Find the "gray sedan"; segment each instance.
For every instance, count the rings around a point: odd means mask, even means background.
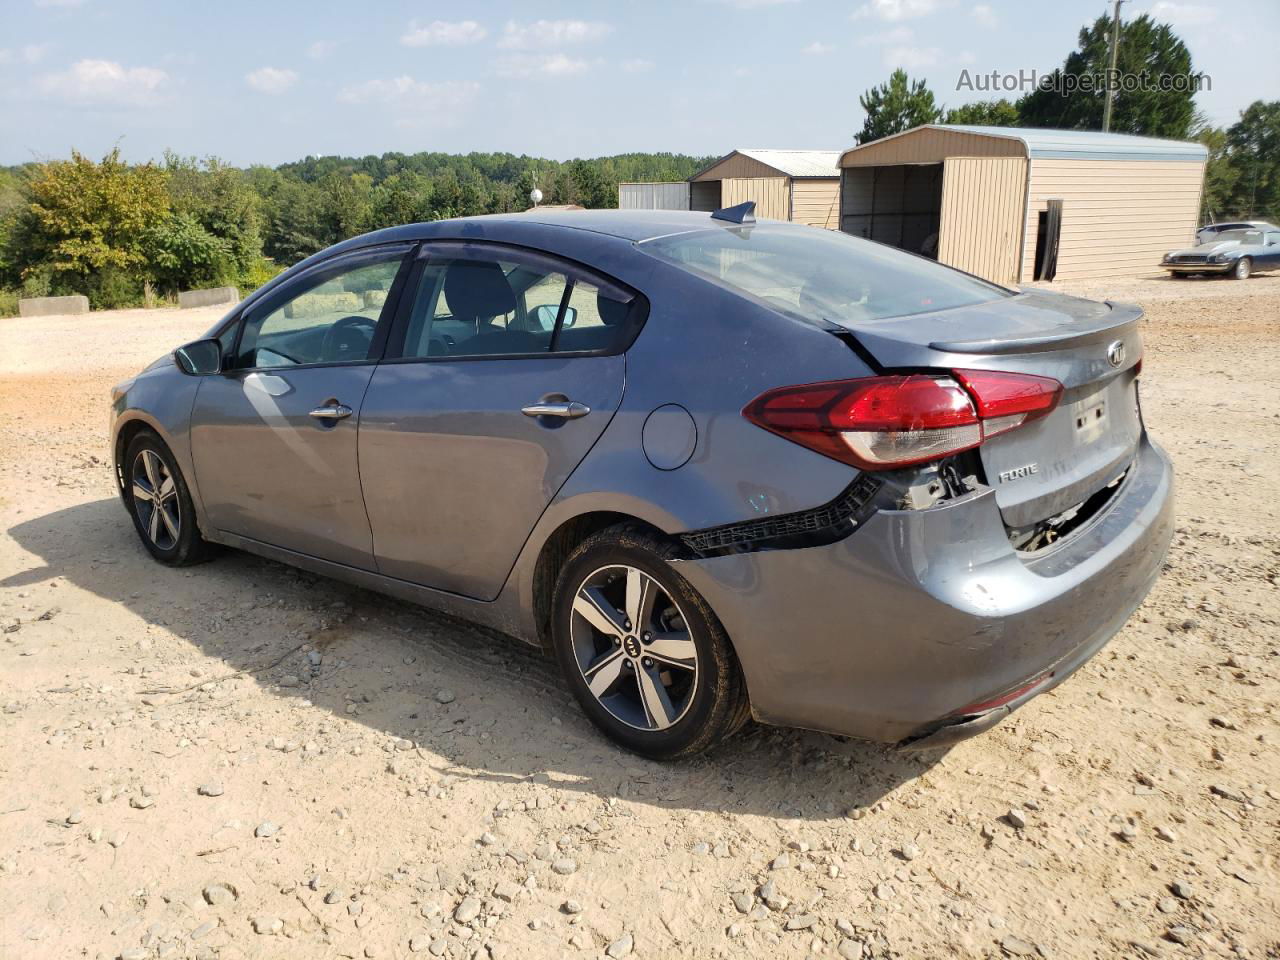
[[[1161,266],[1176,278],[1200,274],[1226,274],[1243,281],[1256,272],[1280,269],[1280,227],[1267,226],[1225,230],[1194,247],[1175,251],[1164,256]]]
[[[121,496],[145,548],[165,565],[206,560],[218,545],[245,550],[488,625],[553,653],[584,712],[614,741],[651,758],[687,756],[728,736],[749,718],[918,747],[941,746],[983,730],[1073,673],[1118,630],[1157,578],[1172,531],[1171,464],[1144,430],[1137,396],[1142,353],[1138,308],[1007,289],[883,245],[801,225],[754,221],[747,206],[714,214],[638,211],[537,212],[402,226],[349,240],[302,262],[247,298],[201,340],[185,345],[113,390],[112,454]]]

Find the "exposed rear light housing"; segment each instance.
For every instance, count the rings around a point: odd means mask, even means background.
[[[1062,385],[1054,379],[1024,374],[969,370],[935,374],[915,373],[823,382],[773,389],[759,396],[744,408],[743,415],[754,424],[817,452],[865,470],[888,470],[929,462],[979,446],[984,440],[1048,414],[1061,398]]]

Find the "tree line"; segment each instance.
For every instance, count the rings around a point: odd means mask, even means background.
[[[1114,93],[1111,132],[1201,142],[1209,151],[1201,210],[1201,220],[1266,219],[1280,223],[1280,101],[1256,101],[1242,112],[1237,122],[1225,127],[1214,126],[1196,109],[1194,83],[1162,89],[1155,83]],[[854,139],[863,144],[926,123],[1102,130],[1106,92],[1080,79],[1101,76],[1108,70],[1111,20],[1104,15],[1080,30],[1077,48],[1040,85],[1015,100],[994,97],[947,109],[922,80],[913,80],[900,68],[887,81],[864,92],[859,101],[867,117]],[[1205,79],[1195,68],[1188,48],[1169,26],[1144,15],[1121,24],[1116,67],[1123,74]]]
[[[460,216],[525,210],[533,187],[541,188],[545,203],[601,208],[616,207],[619,181],[683,181],[714,158],[665,153],[637,153],[561,162],[503,153],[393,153],[362,157],[312,157],[279,166],[232,167],[215,158],[199,159],[168,153],[158,162],[127,164],[116,149],[98,162],[74,151],[69,158],[0,169],[0,315],[15,313],[17,297],[86,293],[95,309],[150,303],[184,289],[234,284],[246,293],[286,267],[344,238],[383,226]],[[1196,110],[1193,89],[1123,89],[1114,95],[1112,132],[1201,141],[1210,150],[1201,213],[1203,219],[1280,219],[1280,101],[1254,101],[1230,127],[1213,127]],[[1015,100],[996,98],[945,108],[922,80],[913,80],[901,69],[859,98],[866,120],[854,139],[863,144],[925,123],[967,124],[1101,130],[1105,93],[1075,81],[1108,68],[1110,20],[1104,15],[1080,30],[1077,46],[1044,84]],[[1130,74],[1197,77],[1190,53],[1171,28],[1144,15],[1121,25],[1117,69]]]
[[[73,150],[69,158],[0,169],[0,316],[16,312],[16,298],[85,293],[96,310],[148,304],[181,290],[233,284],[246,293],[288,266],[344,238],[386,226],[452,217],[526,210],[534,186],[543,192],[543,203],[616,208],[619,181],[684,180],[714,158],[664,153],[638,153],[561,162],[502,153],[389,153],[359,158],[313,157],[275,167],[235,168],[215,158],[199,159],[167,153],[161,162],[127,164],[117,148],[98,161]]]

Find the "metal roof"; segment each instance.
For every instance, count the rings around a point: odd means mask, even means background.
[[[948,131],[1022,141],[1029,158],[1087,159],[1106,159],[1144,161],[1183,161],[1200,162],[1206,160],[1208,149],[1199,143],[1093,131],[965,125],[928,124],[892,136],[901,137],[926,129]],[[846,150],[842,156],[861,148],[881,143],[890,138],[883,138]]]
[[[787,176],[794,178],[834,178],[839,176],[840,150],[793,150],[758,148],[742,148],[734,150],[705,167],[688,179],[692,181],[702,174],[735,155],[742,155],[775,169]]]

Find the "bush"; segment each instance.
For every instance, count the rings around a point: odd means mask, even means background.
[[[125,268],[117,267],[105,267],[85,278],[85,293],[88,297],[92,309],[97,310],[119,309],[145,306],[144,282],[137,276]]]
[[[262,286],[281,273],[284,269],[267,258],[259,257],[237,279],[237,286],[242,296],[245,296]]]
[[[9,317],[18,315],[18,301],[20,297],[19,292],[5,289],[0,289],[0,317]]]

